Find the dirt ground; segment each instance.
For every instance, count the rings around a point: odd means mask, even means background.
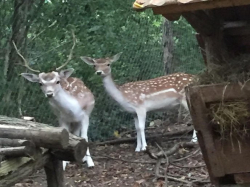
[[[96,146],[90,149],[93,159],[95,163],[95,167],[91,169],[87,168],[86,163],[80,164],[76,164],[72,163],[67,166],[65,173],[65,181],[66,187],[117,187],[115,186],[124,187],[128,186],[131,187],[164,187],[165,183],[165,178],[167,178],[168,187],[214,187],[210,183],[208,174],[199,147],[188,149],[181,148],[173,155],[168,157],[169,164],[165,163],[159,167],[159,175],[161,176],[156,177],[155,167],[156,169],[156,160],[150,158],[148,154],[144,152],[135,153],[135,144],[126,144],[100,146]],[[176,138],[172,138],[168,140],[157,140],[159,148],[154,141],[148,141],[150,151],[155,153],[159,152],[161,148],[166,151],[172,147],[178,142],[182,141],[190,141],[192,134],[191,132],[189,135]],[[46,176],[43,170],[39,170],[27,179],[23,180],[22,182],[15,185],[15,187],[46,187]],[[147,131],[147,134],[161,133],[163,129],[156,127]],[[168,126],[166,131],[174,131],[179,129],[183,126]],[[129,136],[134,136],[133,131]],[[165,162],[168,160],[164,159],[161,161]]]

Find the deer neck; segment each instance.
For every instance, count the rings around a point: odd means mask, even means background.
[[[103,78],[103,83],[106,90],[111,96],[111,97],[119,103],[122,104],[124,101],[125,100],[123,95],[121,91],[120,91],[118,87],[113,80],[112,76],[110,75],[107,76]]]
[[[75,99],[62,88],[60,88],[60,89],[55,96],[49,99],[50,104],[54,107],[61,111],[63,113],[68,113],[66,114],[73,113],[77,112],[80,108],[80,106],[76,99]]]

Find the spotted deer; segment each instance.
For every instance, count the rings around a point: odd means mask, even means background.
[[[117,102],[127,111],[134,115],[135,124],[137,135],[137,145],[135,151],[137,152],[145,150],[147,145],[144,131],[145,127],[146,114],[150,111],[153,111],[169,109],[179,104],[181,104],[187,111],[188,108],[184,90],[185,87],[193,81],[194,76],[189,74],[179,73],[172,74],[148,80],[143,81],[131,82],[125,84],[121,86],[116,85],[112,77],[111,72],[111,64],[118,60],[120,58],[121,52],[112,57],[95,59],[90,57],[82,56],[81,59],[89,65],[94,66],[97,75],[100,75],[102,78],[104,86],[106,90],[116,102]],[[196,134],[194,130],[192,142],[196,142]]]
[[[75,44],[75,40],[69,56],[66,62],[55,70],[47,73],[38,71],[33,69],[28,66],[28,63],[22,55],[18,51],[16,47],[15,47],[18,54],[23,60],[25,62],[25,66],[30,70],[40,74],[24,73],[20,74],[30,82],[39,83],[41,89],[49,101],[49,103],[54,113],[58,117],[59,125],[75,135],[80,136],[88,141],[88,137],[87,135],[89,124],[89,118],[92,111],[94,107],[95,101],[94,97],[92,93],[84,84],[79,78],[70,77],[74,70],[72,68],[64,70],[60,70],[69,63],[72,57],[72,52],[74,48]],[[89,148],[87,148],[86,156],[82,160],[87,162],[88,167],[93,167],[94,163],[91,157],[89,152]],[[63,161],[63,167],[64,171],[68,162]]]

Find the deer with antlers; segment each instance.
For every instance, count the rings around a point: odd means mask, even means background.
[[[111,96],[117,102],[127,111],[134,114],[135,125],[137,133],[137,145],[135,151],[137,152],[145,150],[147,145],[144,131],[145,127],[146,113],[150,111],[165,110],[173,107],[180,104],[188,111],[188,108],[184,90],[185,87],[193,81],[194,76],[189,74],[177,73],[148,80],[144,81],[140,81],[127,83],[121,86],[116,85],[113,80],[111,74],[111,64],[119,59],[121,52],[112,57],[96,59],[89,57],[82,56],[81,58],[84,62],[95,67],[96,74],[101,76],[103,81],[104,86],[106,90]],[[194,130],[192,142],[196,142],[196,134]]]
[[[14,43],[13,43],[19,56],[22,58],[25,63],[24,66],[30,70],[40,74],[24,73],[21,74],[24,78],[31,82],[39,83],[41,89],[45,95],[49,99],[49,103],[54,113],[58,117],[59,125],[75,135],[80,136],[88,141],[88,137],[87,135],[89,124],[89,118],[92,111],[94,107],[95,101],[94,97],[92,93],[84,84],[80,79],[76,78],[70,77],[74,70],[72,68],[64,70],[60,70],[68,64],[72,57],[73,50],[75,45],[75,37],[73,32],[74,43],[67,60],[63,65],[59,67],[54,71],[48,72],[46,73],[35,70],[29,67],[28,63],[25,59],[19,52],[16,47]],[[94,163],[90,155],[88,147],[85,157],[82,160],[87,162],[88,167],[93,167]],[[68,162],[63,161],[63,167],[64,171]]]

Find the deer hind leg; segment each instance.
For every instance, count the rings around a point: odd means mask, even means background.
[[[141,109],[137,111],[138,121],[138,130],[140,135],[141,143],[141,149],[139,149],[143,151],[146,150],[147,145],[145,135],[145,127],[146,115],[146,111],[145,109]]]
[[[139,128],[139,124],[137,115],[134,116],[135,125],[137,136],[137,145],[135,151],[138,152],[141,150],[141,146],[142,144],[141,140],[141,136]]]
[[[88,143],[88,136],[87,136],[89,124],[89,115],[85,114],[87,115],[84,115],[84,117],[82,121],[81,130],[81,137],[85,139]],[[89,147],[87,147],[87,149],[85,157],[84,156],[83,161],[86,161],[89,168],[90,167],[94,167],[94,163],[92,159],[89,151]]]
[[[181,102],[182,106],[189,112],[189,110],[186,99],[182,99]],[[195,143],[196,141],[197,143],[197,137],[195,129],[194,128],[191,142]]]

